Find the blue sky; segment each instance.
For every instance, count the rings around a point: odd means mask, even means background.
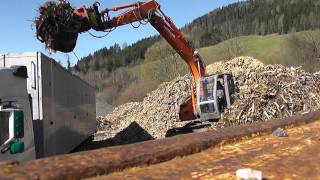
[[[41,43],[35,38],[35,31],[32,27],[32,21],[37,15],[37,8],[46,1],[44,0],[2,0],[0,7],[0,53],[40,51],[48,54]],[[100,48],[113,45],[115,42],[121,45],[124,43],[130,44],[145,37],[157,34],[157,32],[149,24],[134,30],[130,25],[123,26],[118,28],[106,37],[101,39],[94,38],[87,33],[83,33],[79,37],[77,45],[74,51],[77,55],[80,58],[89,54]],[[162,10],[169,16],[179,28],[190,22],[194,19],[207,13],[219,7],[238,1],[239,0],[158,0]],[[135,0],[100,0],[101,5],[101,9],[129,3],[136,2]],[[95,1],[91,0],[70,0],[71,4],[76,7],[84,5],[90,6]],[[64,64],[66,63],[67,55],[62,53],[57,53],[49,55],[49,56]],[[71,52],[70,57],[73,64],[77,61],[76,57]],[[101,35],[101,33],[93,32],[94,34]]]

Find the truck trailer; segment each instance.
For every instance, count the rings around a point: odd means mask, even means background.
[[[45,157],[61,154],[69,153],[95,133],[96,129],[96,113],[95,92],[94,88],[79,78],[73,75],[54,60],[39,52],[33,52],[29,53],[11,53],[0,56],[0,157],[0,161],[12,160],[21,161],[25,161]]]

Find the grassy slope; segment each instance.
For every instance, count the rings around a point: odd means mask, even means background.
[[[277,55],[280,56],[283,51],[288,51],[286,44],[288,39],[288,35],[278,35],[272,34],[274,35],[262,36],[244,36],[225,41],[217,45],[204,48],[200,49],[200,53],[205,60],[207,64],[217,61],[225,59],[227,55],[225,54],[224,50],[228,49],[227,45],[228,46],[238,46],[233,44],[240,44],[240,51],[239,55],[250,56],[254,57],[263,61],[268,61],[272,55],[273,56]],[[280,63],[278,62],[269,62],[272,63]]]
[[[295,36],[299,38],[305,38],[305,36],[316,33],[319,33],[319,31],[307,31],[303,32],[300,32],[287,35],[281,35],[275,34],[264,36],[244,36],[225,41],[214,46],[207,47],[200,49],[200,53],[205,60],[207,64],[209,64],[221,60],[227,59],[233,56],[237,56],[241,55],[246,56],[251,56],[262,61],[267,64],[276,64],[274,63],[282,64],[290,66],[304,66],[299,62],[294,61],[292,57],[292,49],[290,45],[292,36]],[[229,47],[238,49],[238,53],[224,54],[228,52]],[[309,69],[308,66],[303,67],[307,70],[313,71]]]
[[[303,68],[309,71],[315,71],[313,64],[301,62],[292,56],[291,36],[295,36],[299,38],[305,38],[306,34],[315,33],[314,31],[308,31],[306,32],[301,32],[288,35],[279,35],[275,34],[264,36],[245,36],[232,39],[223,42],[216,45],[199,49],[201,55],[205,61],[206,64],[210,64],[217,61],[229,59],[238,56],[251,56],[262,61],[266,64],[283,64],[289,66],[303,66]],[[131,75],[137,77],[137,80],[115,94],[111,94],[117,104],[121,104],[130,101],[135,101],[140,100],[149,92],[157,88],[157,85],[165,81],[169,81],[177,76],[186,74],[188,71],[186,64],[176,55],[167,57],[160,60],[146,62],[137,66],[126,69]],[[320,67],[317,65],[318,72]],[[320,31],[315,31],[319,34]]]

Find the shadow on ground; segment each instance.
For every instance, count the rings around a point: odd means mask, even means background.
[[[127,128],[118,133],[115,137],[101,141],[93,141],[93,137],[92,137],[83,143],[73,151],[71,152],[77,152],[91,150],[108,147],[123,145],[131,144],[150,140],[155,140],[155,138],[151,135],[136,122],[132,122]],[[194,121],[189,123],[182,127],[176,128],[171,129],[166,132],[165,137],[170,137],[178,135],[199,132],[207,131],[210,126],[213,125],[209,122],[205,123],[200,121]],[[213,121],[216,122],[218,121]]]
[[[182,127],[170,129],[166,132],[165,137],[170,137],[179,135],[184,134],[192,133],[197,132],[202,132],[207,130],[212,124],[209,123],[211,122],[192,121],[194,122],[191,122]],[[212,122],[217,122],[217,120],[212,120]]]
[[[132,122],[127,128],[118,133],[115,137],[101,141],[93,141],[93,137],[92,137],[75,149],[73,152],[77,152],[82,151],[97,149],[107,147],[122,145],[130,144],[144,141],[153,140],[155,139],[136,122]]]

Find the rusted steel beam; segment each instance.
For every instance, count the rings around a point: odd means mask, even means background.
[[[232,142],[251,135],[259,133],[269,133],[279,127],[295,126],[316,121],[320,119],[320,111],[307,114],[295,116],[290,118],[276,119],[267,122],[259,123],[254,123],[250,125],[244,125],[236,127],[222,129],[215,131],[182,135],[170,138],[133,144],[102,149],[48,158],[17,164],[6,165],[0,166],[0,175],[1,179],[77,179],[102,175],[132,167],[158,163],[170,160],[178,156],[185,156],[202,151],[223,142]]]

